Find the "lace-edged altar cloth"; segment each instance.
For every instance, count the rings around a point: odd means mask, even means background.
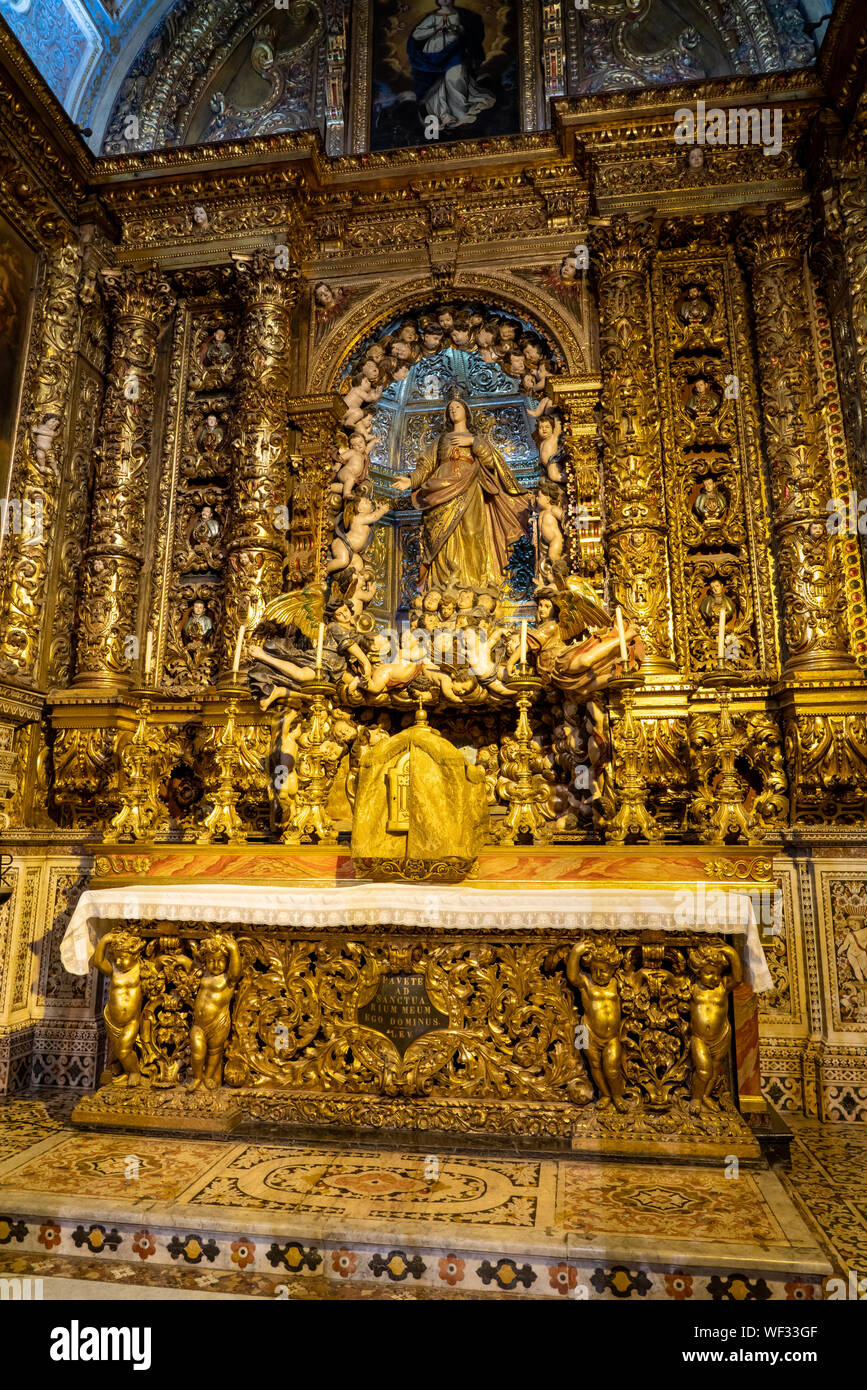
[[[774,987],[760,939],[753,902],[748,891],[710,887],[647,890],[610,887],[510,889],[356,881],[333,886],[298,888],[226,883],[169,885],[147,884],[84,891],[77,905],[61,942],[61,961],[69,973],[85,975],[98,937],[120,921],[199,922],[223,926],[299,927],[317,931],[376,925],[443,928],[456,931],[515,932],[531,929],[568,933],[573,938],[583,931],[685,931],[745,936],[745,979],[758,994]]]

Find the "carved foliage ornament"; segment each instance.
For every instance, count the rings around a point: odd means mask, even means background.
[[[113,321],[111,353],[98,449],[97,474],[80,617],[78,673],[113,679],[127,675],[134,654],[126,639],[134,629],[144,540],[150,446],[153,417],[157,337],[175,306],[174,292],[164,275],[157,269],[105,271],[103,282]]]

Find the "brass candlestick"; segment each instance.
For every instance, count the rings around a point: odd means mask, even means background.
[[[203,822],[196,843],[205,844],[224,838],[231,844],[244,843],[247,828],[237,809],[236,773],[240,762],[240,740],[236,726],[240,698],[245,692],[243,687],[232,685],[224,688],[229,697],[226,709],[226,721],[216,741],[214,756],[219,775],[211,810]]]
[[[297,739],[298,751],[296,764],[297,786],[292,816],[281,836],[281,844],[296,844],[315,838],[322,843],[337,843],[337,836],[326,805],[343,747],[331,739],[331,701],[335,693],[335,684],[322,678],[322,668],[317,664],[315,679],[304,686],[301,692],[303,697],[311,696],[310,704]]]
[[[543,684],[533,673],[525,661],[518,665],[508,685],[516,692],[519,715],[515,733],[516,752],[511,764],[511,776],[503,778],[509,811],[499,831],[498,840],[504,844],[514,844],[519,833],[529,833],[535,840],[546,841],[551,838],[552,830],[542,805],[548,799],[549,791],[539,772],[533,772],[533,733],[528,716],[530,705]]]
[[[707,673],[703,678],[701,684],[717,691],[720,708],[720,715],[717,744],[722,775],[714,789],[715,806],[700,834],[702,839],[714,843],[723,843],[731,837],[743,836],[748,840],[753,838],[750,820],[743,805],[743,784],[735,769],[735,759],[739,750],[739,741],[731,715],[731,687],[737,683],[739,678],[736,672],[726,670],[721,660],[716,670]]]
[[[152,689],[141,688],[132,692],[137,702],[136,711],[137,724],[132,740],[124,746],[120,754],[121,773],[120,784],[120,809],[111,821],[103,837],[108,844],[121,840],[151,839],[161,815],[152,767],[152,754],[149,744],[149,719],[152,707]]]
[[[612,780],[618,803],[616,811],[602,822],[607,842],[623,843],[628,835],[642,836],[649,841],[659,841],[663,834],[646,805],[646,782],[642,770],[646,748],[646,738],[634,714],[634,691],[644,684],[644,676],[638,673],[625,673],[609,680],[608,691],[621,696],[623,715],[618,730],[617,749],[622,759],[622,766],[618,774],[615,767]]]

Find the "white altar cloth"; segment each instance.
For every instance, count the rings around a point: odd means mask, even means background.
[[[745,976],[756,993],[773,988],[749,892],[700,886],[695,889],[641,889],[604,886],[531,889],[495,889],[466,886],[378,883],[358,879],[335,886],[269,886],[217,882],[176,885],[146,883],[83,892],[61,942],[61,962],[72,974],[85,975],[98,937],[118,921],[201,922],[334,930],[377,922],[384,925],[434,927],[463,930],[501,930],[544,929],[576,935],[583,930],[684,930],[745,936]]]

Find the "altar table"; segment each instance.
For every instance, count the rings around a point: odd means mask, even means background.
[[[332,886],[265,886],[222,882],[166,885],[144,883],[122,887],[86,891],[79,900],[61,943],[61,962],[71,974],[86,975],[98,936],[119,922],[156,922],[303,928],[313,932],[375,925],[489,933],[537,931],[573,937],[583,931],[684,931],[744,937],[745,980],[757,994],[774,987],[761,943],[751,895],[742,889],[712,887],[685,897],[683,889],[642,889],[600,886],[507,890],[466,886],[378,883],[359,880]]]

